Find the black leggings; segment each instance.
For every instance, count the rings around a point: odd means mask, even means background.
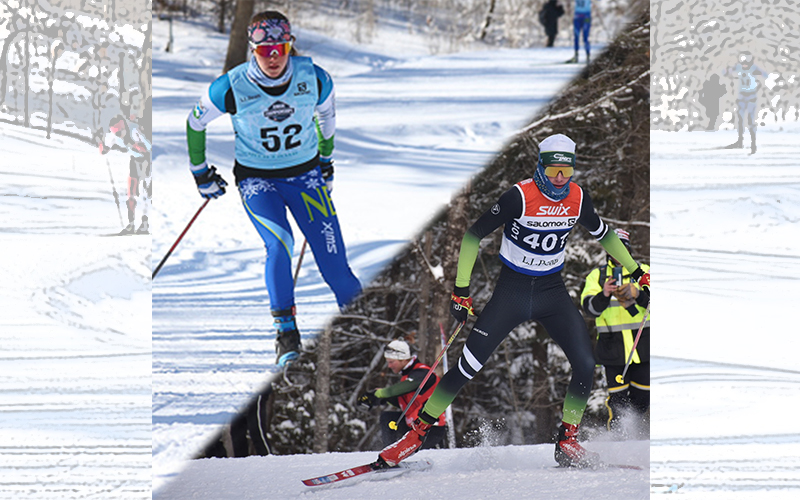
[[[479,371],[499,345],[514,328],[526,321],[535,320],[543,325],[551,337],[565,353],[572,367],[572,377],[568,389],[565,410],[575,411],[579,422],[590,393],[593,380],[595,362],[589,334],[584,320],[567,291],[559,272],[541,277],[521,274],[503,266],[492,297],[474,324],[458,363],[444,375],[425,407],[424,412],[431,416],[439,416],[453,400],[462,387]]]

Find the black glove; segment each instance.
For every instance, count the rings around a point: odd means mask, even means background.
[[[320,161],[321,172],[324,180],[325,180],[328,191],[330,194],[332,191],[334,172],[333,161],[329,158],[321,158]]]
[[[227,183],[216,171],[214,166],[207,166],[204,164],[191,168],[199,191],[202,197],[207,199],[212,198],[216,198],[224,194]]]
[[[650,294],[650,274],[645,272],[639,267],[631,273],[631,277],[639,284],[643,291],[646,295],[649,300]]]
[[[469,294],[469,287],[454,287],[454,291],[451,295],[450,312],[453,317],[460,323],[465,322],[469,314],[476,315],[472,306],[472,300]]]
[[[357,401],[358,403],[371,409],[375,406],[380,405],[380,399],[375,394],[375,390],[366,392],[359,397]]]

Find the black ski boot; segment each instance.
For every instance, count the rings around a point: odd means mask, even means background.
[[[734,143],[725,147],[724,149],[742,149],[743,147],[743,138],[739,136],[739,139]]]
[[[142,222],[138,229],[136,230],[136,234],[150,234],[149,232],[149,228],[148,217],[146,216],[142,216]]]
[[[295,315],[295,308],[294,306],[289,309],[283,310],[273,310],[272,312],[277,330],[276,347],[276,364],[282,368],[299,357],[299,354],[301,349],[300,334],[296,326]]]
[[[132,221],[119,233],[117,234],[122,235],[131,235],[135,233],[136,229],[133,221]]]

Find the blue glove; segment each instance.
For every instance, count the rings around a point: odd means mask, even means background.
[[[329,195],[332,191],[334,171],[333,162],[331,158],[320,157],[320,166],[322,173],[323,179],[325,180],[327,188]]]
[[[199,192],[202,197],[207,199],[212,198],[216,198],[224,194],[227,183],[216,171],[214,166],[209,166],[204,162],[202,165],[192,166],[192,170]]]

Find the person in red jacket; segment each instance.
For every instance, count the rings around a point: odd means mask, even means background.
[[[439,381],[438,376],[434,373],[429,377],[416,399],[411,403],[412,398],[430,369],[430,367],[420,362],[417,357],[411,355],[409,346],[404,340],[395,340],[388,344],[384,352],[384,356],[391,371],[396,374],[401,374],[401,381],[391,386],[366,392],[358,398],[359,403],[370,408],[386,402],[398,409],[382,411],[380,418],[380,428],[384,447],[396,441],[411,429],[410,425],[416,419],[421,408],[428,399]],[[421,449],[428,449],[436,447],[443,439],[446,433],[445,417],[443,413],[431,429],[425,442]],[[411,404],[402,421],[397,421],[401,414],[407,407]],[[390,422],[397,422],[397,429],[393,430],[389,427]]]

